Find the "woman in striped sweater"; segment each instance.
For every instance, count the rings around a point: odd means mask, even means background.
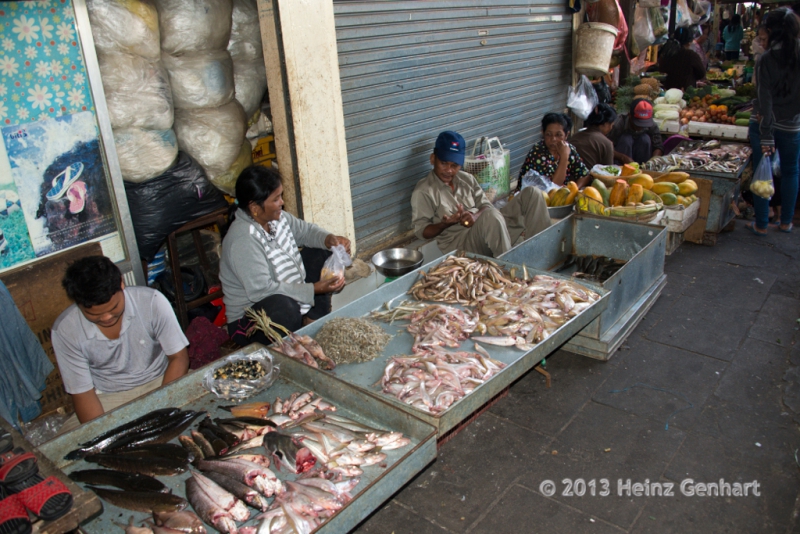
[[[293,331],[329,313],[331,306],[331,294],[344,286],[344,277],[336,277],[321,281],[320,276],[323,265],[334,245],[343,245],[350,253],[350,242],[347,238],[330,234],[320,227],[297,218],[283,210],[282,187],[280,175],[275,170],[259,166],[252,166],[243,171],[236,183],[236,194],[239,208],[223,242],[220,263],[220,279],[224,294],[229,334],[233,340],[242,346],[254,342],[269,343],[264,333],[258,332],[248,337],[245,333],[251,322],[245,317],[245,309],[263,310],[273,321]]]

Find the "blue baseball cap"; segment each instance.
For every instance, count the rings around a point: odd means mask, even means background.
[[[443,131],[437,138],[434,149],[434,153],[437,158],[442,161],[453,162],[463,167],[465,156],[465,142],[463,137],[455,131]]]

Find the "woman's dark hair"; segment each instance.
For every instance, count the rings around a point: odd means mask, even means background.
[[[569,116],[563,113],[548,113],[544,115],[542,122],[542,132],[544,132],[550,124],[560,124],[567,135],[571,132],[572,126],[572,121]]]
[[[735,14],[731,17],[731,21],[730,24],[732,28],[734,28],[741,25],[741,17],[739,14]]]
[[[770,53],[776,60],[780,67],[780,78],[777,85],[776,92],[777,96],[787,96],[791,90],[791,83],[790,79],[794,78],[794,73],[800,66],[800,43],[797,39],[800,35],[800,19],[789,7],[781,7],[768,12],[764,19],[763,25],[768,33],[769,37],[768,49]]]
[[[599,126],[607,123],[611,123],[615,122],[617,118],[617,114],[613,107],[608,104],[601,103],[596,107],[585,121],[584,124],[587,126]]]
[[[62,281],[62,285],[70,299],[81,306],[87,308],[109,302],[114,294],[121,291],[122,277],[120,270],[110,259],[104,256],[89,256],[80,259],[69,265]]]
[[[661,49],[660,53],[660,57],[670,57],[676,54],[686,45],[693,41],[693,33],[692,29],[686,27],[682,27],[675,30],[671,39],[666,42]]]
[[[281,184],[281,176],[276,170],[263,166],[253,165],[242,171],[236,183],[235,190],[238,206],[250,214],[250,203],[262,204]]]

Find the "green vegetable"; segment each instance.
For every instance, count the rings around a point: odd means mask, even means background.
[[[749,119],[739,119],[735,120],[735,125],[740,126],[749,126],[749,122],[750,123]]]
[[[751,113],[749,112],[739,112],[735,114],[735,116],[737,120],[741,119],[745,119],[749,121],[751,117]]]

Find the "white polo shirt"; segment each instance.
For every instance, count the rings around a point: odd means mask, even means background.
[[[104,393],[127,391],[151,381],[164,374],[168,363],[167,354],[175,354],[189,344],[166,297],[159,292],[147,287],[134,286],[124,288],[125,303],[119,339],[109,340],[95,324],[86,319],[76,304],[71,305],[55,321],[52,331],[52,341],[65,389],[70,394],[84,393],[92,389]]]

